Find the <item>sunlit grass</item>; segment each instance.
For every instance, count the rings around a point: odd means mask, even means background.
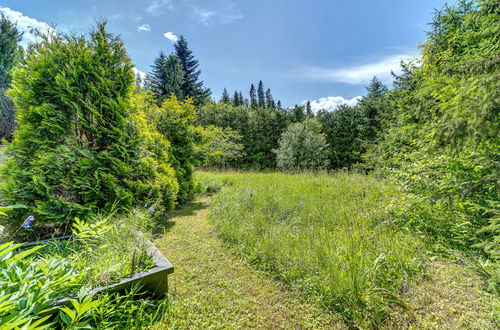
[[[422,269],[420,253],[425,245],[411,233],[393,225],[395,221],[389,211],[398,200],[397,190],[369,176],[343,173],[332,175],[292,175],[277,173],[264,174],[248,173],[203,173],[199,175],[215,180],[221,180],[230,183],[214,199],[209,215],[222,238],[236,247],[261,269],[265,269],[281,280],[320,300],[325,307],[339,313],[348,324],[356,326],[381,325],[394,307],[403,304],[400,290],[417,277]]]

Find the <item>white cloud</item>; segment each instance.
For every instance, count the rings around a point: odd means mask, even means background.
[[[340,105],[347,105],[351,106],[355,105],[360,101],[362,97],[360,96],[353,97],[352,99],[346,99],[340,96],[330,96],[326,97],[320,98],[318,100],[314,100],[310,102],[312,111],[316,113],[317,112],[322,109],[331,111],[336,109]],[[308,101],[303,101],[302,104],[305,105]]]
[[[144,24],[138,27],[138,31],[145,31],[149,32],[150,30],[150,25],[148,24]]]
[[[30,17],[26,16],[21,12],[13,10],[7,7],[0,7],[0,12],[13,21],[17,22],[17,26],[20,31],[24,32],[22,44],[25,45],[30,41],[36,41],[36,36],[30,30],[35,29],[45,32],[53,33],[54,29],[50,25],[46,23]]]
[[[146,9],[146,12],[153,16],[158,16],[164,13],[164,9],[166,8],[170,10],[172,10],[173,9],[172,0],[152,0],[150,4]]]
[[[178,41],[178,37],[172,32],[166,32],[165,34],[164,32],[164,37],[168,39],[173,42],[177,42]]]
[[[143,83],[146,77],[146,73],[145,73],[141,71],[135,67],[133,67],[132,70],[137,80],[137,77],[141,77],[140,78]]]
[[[334,69],[318,67],[309,67],[304,70],[303,75],[310,79],[324,81],[338,82],[352,84],[363,84],[369,82],[375,75],[382,81],[387,83],[391,81],[391,71],[396,73],[400,72],[400,61],[412,58],[414,56],[407,54],[398,54],[380,60],[376,62],[364,64],[357,66],[353,66],[341,68],[334,68]]]

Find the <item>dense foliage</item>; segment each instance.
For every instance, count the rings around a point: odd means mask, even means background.
[[[326,141],[326,137],[321,131],[321,126],[315,119],[308,119],[303,122],[294,123],[287,128],[283,133],[279,142],[279,149],[276,150],[278,168],[285,170],[315,170],[328,168],[328,158],[327,153],[328,145]]]
[[[15,125],[15,111],[13,103],[6,94],[6,90],[9,88],[11,80],[11,73],[14,65],[20,61],[22,56],[22,48],[18,45],[23,35],[18,30],[16,24],[12,22],[2,14],[0,17],[0,142],[3,138],[11,141]]]
[[[384,120],[385,129],[381,133],[379,143],[368,156],[379,171],[403,184],[405,188],[424,198],[433,207],[433,215],[412,220],[416,228],[432,235],[439,241],[463,249],[483,248],[484,253],[496,262],[500,261],[500,234],[498,204],[499,163],[500,155],[498,111],[500,107],[499,97],[500,85],[499,72],[500,36],[500,8],[496,1],[461,1],[454,7],[447,7],[437,12],[426,42],[422,47],[422,60],[416,65],[406,64],[402,75],[396,78],[394,90],[389,94],[389,105],[393,110],[386,114]]]
[[[105,24],[100,22],[87,41],[83,36],[71,36],[60,34],[44,35],[42,41],[32,46],[24,64],[14,69],[11,95],[19,112],[18,125],[14,140],[8,149],[9,158],[3,170],[2,192],[6,198],[25,205],[25,209],[16,210],[9,225],[18,225],[25,215],[32,215],[38,220],[32,225],[46,228],[49,233],[58,228],[65,230],[75,217],[88,218],[94,215],[126,210],[141,204],[154,205],[163,210],[171,210],[178,199],[184,200],[189,194],[190,162],[180,145],[189,153],[191,139],[186,120],[178,109],[187,108],[193,118],[195,112],[190,104],[169,100],[160,109],[137,96],[132,100],[134,78],[131,69],[131,64],[120,39],[105,31]],[[176,131],[161,131],[162,125],[173,125]],[[42,230],[32,232],[44,236]],[[168,138],[176,139],[172,145]],[[177,199],[180,185],[181,196]]]

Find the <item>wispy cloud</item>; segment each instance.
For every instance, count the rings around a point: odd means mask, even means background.
[[[346,99],[341,96],[329,96],[327,97],[319,98],[318,100],[314,100],[310,102],[312,111],[316,113],[317,112],[322,109],[332,111],[330,110],[335,110],[338,106],[343,105],[347,105],[352,106],[356,104],[361,100],[361,96],[357,96],[350,99]],[[307,103],[307,100],[302,102],[303,105]]]
[[[169,31],[169,32],[164,33],[164,37],[173,42],[177,42],[178,41],[178,37],[172,32]]]
[[[218,24],[226,24],[231,23],[237,20],[243,19],[243,16],[233,2],[228,0],[224,2],[222,7],[212,10],[207,9],[195,6],[192,7],[192,13],[195,19],[205,25]]]
[[[144,24],[138,27],[138,31],[145,31],[150,32],[151,28],[150,30],[150,25],[148,24]]]
[[[44,32],[53,33],[55,29],[45,22],[39,21],[37,19],[26,16],[21,12],[13,10],[7,7],[0,7],[0,12],[13,21],[17,22],[17,26],[20,31],[24,32],[23,39],[21,44],[26,45],[28,42],[36,40],[36,36],[31,32],[34,29],[41,30],[39,31]]]
[[[152,16],[158,16],[164,13],[165,9],[172,10],[173,8],[172,0],[152,0],[146,10],[146,12],[150,14]]]
[[[304,77],[314,80],[336,82],[352,84],[363,84],[368,82],[373,76],[377,76],[381,80],[385,82],[390,82],[391,78],[391,71],[396,72],[394,73],[400,72],[400,64],[401,60],[408,60],[414,56],[410,54],[399,54],[387,57],[375,62],[362,64],[358,66],[353,66],[336,68],[312,67],[308,67],[304,69],[303,74]]]

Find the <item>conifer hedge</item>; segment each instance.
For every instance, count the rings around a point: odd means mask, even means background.
[[[10,224],[17,225],[28,215],[35,215],[34,227],[50,225],[63,230],[75,217],[84,218],[100,213],[106,214],[113,211],[125,211],[137,205],[144,205],[172,209],[178,190],[175,172],[169,164],[170,143],[153,129],[147,118],[147,109],[143,110],[145,103],[139,96],[133,97],[134,77],[131,62],[119,37],[105,31],[105,22],[99,22],[88,38],[76,35],[54,34],[41,35],[42,41],[31,46],[24,64],[14,69],[12,87],[9,94],[18,110],[18,125],[13,142],[8,149],[9,159],[3,169],[2,197],[27,206],[12,213]]]

